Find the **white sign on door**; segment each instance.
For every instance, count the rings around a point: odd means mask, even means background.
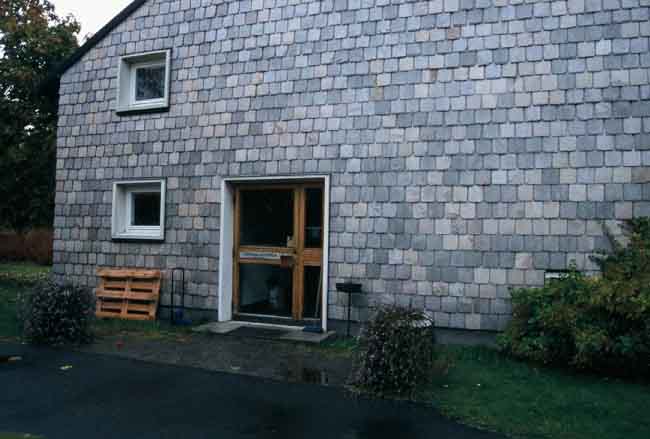
[[[256,259],[263,260],[280,261],[283,254],[279,253],[257,252],[245,251],[240,253],[240,259]]]

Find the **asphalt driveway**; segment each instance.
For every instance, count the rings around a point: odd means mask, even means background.
[[[48,439],[155,438],[208,438],[212,439],[267,438],[299,439],[416,438],[493,439],[501,437],[459,425],[440,416],[432,409],[412,404],[352,398],[340,389],[309,384],[278,382],[247,376],[226,374],[198,369],[150,363],[104,355],[31,348],[27,346],[0,344],[0,355],[17,354],[24,356],[21,362],[0,362],[0,432],[19,432],[43,435]]]

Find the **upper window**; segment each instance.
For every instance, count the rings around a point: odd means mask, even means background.
[[[143,181],[127,181],[114,183],[113,192],[112,227],[112,237],[115,239],[164,240],[165,181],[161,180],[145,180]]]
[[[167,109],[169,104],[170,51],[166,51],[154,52],[143,54],[125,56],[121,58],[118,85],[118,113]]]

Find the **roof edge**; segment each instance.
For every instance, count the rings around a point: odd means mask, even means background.
[[[63,63],[58,70],[60,74],[64,73],[75,64],[96,45],[112,31],[145,3],[149,0],[134,0],[129,4],[81,46],[68,58]]]

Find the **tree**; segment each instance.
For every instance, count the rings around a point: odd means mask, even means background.
[[[0,225],[22,232],[32,227],[52,224],[55,186],[56,139],[58,96],[58,68],[78,48],[77,35],[80,29],[79,23],[71,16],[63,18],[57,16],[53,5],[47,0],[0,0]]]

